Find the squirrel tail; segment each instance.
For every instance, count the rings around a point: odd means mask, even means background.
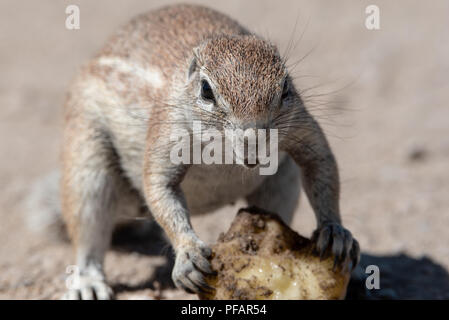
[[[56,170],[37,179],[37,181],[32,184],[28,194],[28,196],[24,204],[25,208],[24,209],[26,225],[32,232],[44,235],[53,239],[64,240],[68,240],[68,237],[62,215],[59,183],[60,179],[60,172]]]

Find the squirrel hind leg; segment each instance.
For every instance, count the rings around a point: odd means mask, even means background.
[[[93,123],[85,123],[83,118],[72,118],[66,126],[65,142],[63,146],[63,167],[61,185],[62,212],[71,239],[74,245],[76,253],[76,279],[71,284],[65,298],[86,300],[95,299],[112,299],[112,292],[107,283],[103,268],[105,255],[110,246],[113,231],[120,208],[121,198],[124,188],[127,184],[122,174],[119,160],[107,134],[103,128],[97,126]],[[74,130],[74,128],[81,128],[84,130]]]

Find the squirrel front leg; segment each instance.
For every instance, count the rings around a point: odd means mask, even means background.
[[[144,191],[147,204],[155,219],[165,231],[175,251],[176,257],[175,263],[172,273],[172,278],[176,286],[185,290],[190,293],[204,292],[212,290],[205,281],[204,275],[213,273],[208,259],[212,253],[211,249],[197,237],[190,223],[189,214],[184,196],[180,184],[188,169],[188,165],[172,163],[169,158],[171,142],[167,139],[169,134],[164,136],[159,133],[155,135],[149,134],[148,144],[144,162]]]
[[[339,196],[340,190],[338,169],[336,161],[325,136],[322,130],[316,121],[305,110],[301,112],[301,126],[295,126],[285,139],[285,148],[301,169],[302,182],[307,196],[316,216],[317,224],[317,229],[313,234],[312,238],[316,243],[316,248],[320,256],[324,256],[329,248],[335,257],[335,264],[351,261],[353,269],[357,264],[359,259],[359,247],[358,243],[352,236],[351,232],[344,228],[341,221],[339,206]]]

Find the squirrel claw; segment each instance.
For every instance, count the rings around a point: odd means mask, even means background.
[[[360,250],[357,240],[353,238],[351,232],[346,229],[338,223],[332,222],[325,222],[312,234],[312,240],[315,242],[316,252],[322,260],[330,254],[334,255],[334,261],[333,270],[335,271],[338,266],[342,266],[349,267],[353,270],[359,262]]]
[[[206,283],[205,275],[212,275],[215,273],[212,269],[208,259],[212,253],[210,248],[202,244],[196,247],[194,246],[178,250],[172,274],[172,278],[176,286],[190,293],[197,293],[201,292],[205,293],[213,291],[214,289]]]

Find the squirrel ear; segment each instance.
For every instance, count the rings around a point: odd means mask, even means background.
[[[188,79],[190,80],[192,75],[195,71],[197,67],[197,62],[195,57],[194,57],[191,62],[188,70]]]
[[[188,79],[190,79],[192,75],[196,70],[198,65],[199,55],[199,47],[195,47],[194,49],[193,47],[193,57],[188,70]]]
[[[200,48],[199,46],[194,48],[193,49],[193,56],[198,59],[199,58],[199,54]]]

